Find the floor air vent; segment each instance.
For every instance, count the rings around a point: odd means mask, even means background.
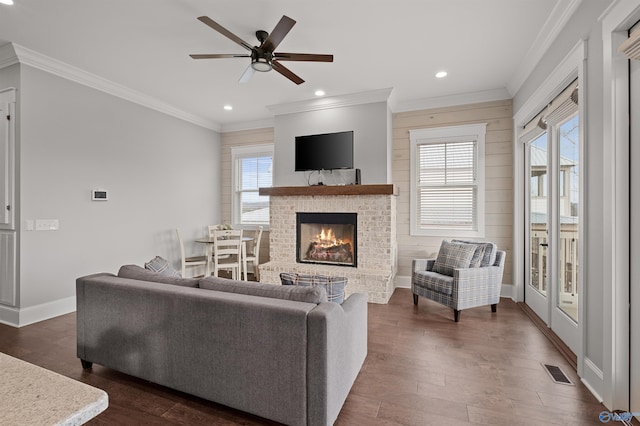
[[[546,364],[542,364],[545,369],[551,378],[555,382],[553,383],[568,385],[574,385],[571,381],[565,374],[560,367]]]

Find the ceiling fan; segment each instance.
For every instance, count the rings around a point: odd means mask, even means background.
[[[249,51],[247,54],[191,54],[192,59],[205,59],[251,57],[251,62],[240,78],[241,83],[248,82],[255,71],[266,72],[273,69],[298,85],[305,81],[283,65],[280,61],[302,61],[325,62],[333,62],[333,55],[325,54],[290,53],[274,52],[277,47],[295,24],[295,20],[283,15],[278,23],[270,34],[263,30],[256,31],[256,36],[261,45],[252,46],[205,15],[197,18],[199,20]]]

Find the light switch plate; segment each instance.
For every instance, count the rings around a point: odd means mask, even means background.
[[[35,224],[35,230],[38,231],[49,231],[58,230],[59,228],[59,221],[56,219],[36,219]]]

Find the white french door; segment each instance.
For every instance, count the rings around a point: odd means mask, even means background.
[[[563,341],[575,354],[579,352],[581,341],[578,326],[580,265],[582,255],[580,251],[581,171],[581,152],[580,127],[577,105],[568,106],[568,96],[562,105],[542,116],[537,134],[527,141],[525,153],[526,187],[526,221],[525,302]]]

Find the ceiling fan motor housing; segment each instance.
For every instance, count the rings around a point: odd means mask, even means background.
[[[251,65],[254,70],[261,72],[266,72],[272,70],[272,62],[273,56],[271,52],[265,51],[259,47],[252,49],[251,57]]]

